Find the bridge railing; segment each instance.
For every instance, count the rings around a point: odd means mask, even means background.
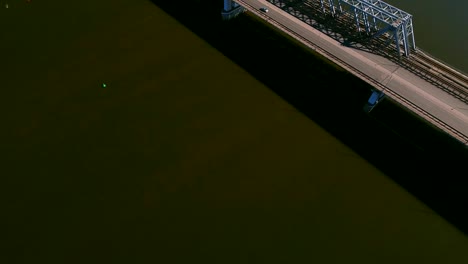
[[[457,72],[460,74],[468,77],[468,74],[465,72],[456,67],[453,66],[445,62],[440,59],[435,57],[429,53],[418,47],[416,49],[417,52],[421,52],[422,53],[426,56],[434,61],[435,61],[442,65],[443,67],[448,68]]]
[[[318,52],[342,67],[352,72],[371,85],[381,90],[397,103],[409,109],[412,109],[416,112],[420,113],[422,117],[440,129],[448,131],[450,135],[461,141],[466,147],[468,144],[468,137],[458,130],[449,125],[404,97],[396,92],[389,89],[384,85],[358,69],[344,61],[330,52],[317,45],[274,19],[261,12],[249,4],[241,0],[237,0],[235,1],[250,11],[256,14],[284,31],[307,46],[311,47],[313,50]]]

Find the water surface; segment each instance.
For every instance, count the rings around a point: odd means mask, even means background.
[[[360,109],[370,90],[358,80],[303,52],[248,17],[227,26],[212,22],[210,14],[219,18],[219,13],[199,13],[207,16],[169,16],[166,12],[182,9],[165,7],[165,12],[148,0],[114,0],[67,2],[55,0],[33,1],[29,3],[18,1],[0,11],[2,63],[2,167],[2,216],[7,232],[2,235],[6,245],[3,263],[349,263],[463,263],[468,261],[466,236],[395,182],[395,178],[420,191],[420,197],[435,197],[433,204],[448,205],[464,190],[433,178],[428,172],[443,175],[446,163],[439,166],[430,155],[447,149],[436,134],[415,134],[410,141],[401,140],[400,135],[361,113]],[[413,123],[415,133],[423,131],[414,127],[415,121],[388,105],[379,109],[397,116],[399,122]],[[232,38],[221,29],[228,29],[242,37]],[[197,10],[186,0],[186,10]]]
[[[468,23],[468,18],[465,11],[468,10],[468,1],[450,0],[442,1],[434,0],[416,1],[390,0],[384,2],[386,2],[413,15],[413,25],[415,33],[416,46],[426,51],[445,62],[466,73],[468,72],[468,52],[465,47],[468,47],[468,30],[466,30]]]

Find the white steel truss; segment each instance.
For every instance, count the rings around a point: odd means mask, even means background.
[[[405,56],[410,56],[410,49],[416,50],[413,26],[412,23],[412,15],[405,12],[380,0],[320,0],[322,9],[325,13],[325,6],[327,5],[332,15],[334,15],[338,12],[346,12],[354,16],[354,17],[358,31],[361,31],[361,26],[362,24],[368,34],[373,34],[373,37],[377,37],[383,34],[388,33],[392,34],[395,41],[395,45],[399,56],[401,53],[401,46],[403,46]]]

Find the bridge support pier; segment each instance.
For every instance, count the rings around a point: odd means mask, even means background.
[[[383,92],[376,90],[374,90],[366,103],[363,108],[363,110],[367,113],[368,113],[373,110],[375,106],[384,99],[385,95]]]
[[[223,9],[221,13],[222,17],[223,20],[227,20],[231,19],[235,17],[241,13],[245,11],[244,8],[234,1],[232,0],[224,0],[224,4]]]

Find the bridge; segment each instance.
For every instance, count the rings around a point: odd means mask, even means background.
[[[223,18],[230,19],[245,11],[249,11],[345,69],[369,84],[377,91],[385,94],[387,98],[409,110],[468,146],[468,75],[437,59],[416,47],[411,15],[380,0],[224,0]],[[269,12],[260,11],[262,7],[267,8]]]

